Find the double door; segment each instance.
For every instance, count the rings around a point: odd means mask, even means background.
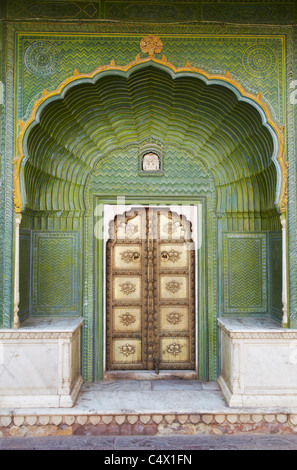
[[[154,208],[136,207],[122,215],[117,215],[110,225],[110,236],[106,247],[106,370],[149,370],[157,373],[161,370],[195,370],[195,249],[192,237],[192,224],[185,217],[166,208]]]

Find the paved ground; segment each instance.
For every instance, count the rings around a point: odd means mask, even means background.
[[[223,436],[207,435],[185,436],[158,436],[154,437],[130,436],[113,436],[100,437],[92,436],[60,436],[32,438],[27,437],[11,438],[0,438],[0,450],[98,450],[105,451],[100,454],[100,460],[104,459],[115,451],[114,456],[128,455],[131,450],[131,456],[137,456],[137,451],[146,450],[145,454],[140,453],[139,462],[141,461],[142,455],[149,456],[151,451],[159,450],[166,451],[166,455],[179,451],[185,451],[186,455],[192,455],[193,463],[195,459],[195,450],[297,450],[297,435],[254,435],[235,435]],[[122,455],[120,451],[125,451]]]

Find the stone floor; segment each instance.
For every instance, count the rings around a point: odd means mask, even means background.
[[[105,381],[98,383],[85,383],[77,400],[74,410],[87,412],[91,409],[99,413],[113,414],[130,413],[143,413],[147,414],[158,413],[191,413],[217,411],[226,410],[228,407],[220,390],[217,382],[202,382],[195,380],[182,380],[143,380],[137,381],[129,380]]]
[[[187,456],[191,455],[193,464],[197,458],[195,451],[202,450],[297,450],[297,435],[291,436],[258,435],[224,435],[220,436],[214,435],[178,436],[157,436],[153,437],[133,436],[120,436],[116,437],[108,436],[74,436],[44,437],[0,438],[0,450],[94,450],[107,451],[99,454],[101,460],[115,451],[115,456],[122,456],[121,451],[126,451],[123,455],[128,455],[127,451],[131,450],[130,456],[139,456],[139,459],[153,455],[152,451],[159,450],[166,451],[166,455],[177,455],[178,451],[184,451]]]
[[[229,408],[216,382],[204,382],[178,379],[180,380],[129,380],[105,381],[98,383],[84,383],[74,408],[54,408],[0,409],[0,437],[8,444],[7,438],[38,438],[38,441],[27,441],[29,446],[42,444],[41,438],[50,437],[54,445],[60,443],[67,446],[82,445],[76,437],[90,437],[89,445],[92,447],[106,443],[112,447],[126,441],[114,440],[112,438],[149,437],[167,438],[179,435],[183,440],[187,436],[193,440],[176,442],[193,445],[204,446],[204,442],[199,436],[208,435],[210,439],[206,445],[211,446],[212,438],[219,436],[223,437],[219,445],[233,445],[235,440],[228,440],[227,436],[238,435],[249,435],[249,445],[255,445],[251,435],[274,435],[290,437],[291,445],[295,445],[297,437],[297,410],[280,407],[272,408]],[[109,437],[108,441],[95,440],[104,436]],[[144,441],[140,440],[136,446],[141,446]],[[127,445],[137,441],[128,440]],[[75,438],[71,441],[68,437]]]

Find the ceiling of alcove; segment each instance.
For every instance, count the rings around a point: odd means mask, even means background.
[[[163,146],[173,144],[196,156],[213,175],[218,197],[218,210],[232,212],[263,211],[274,207],[277,178],[276,168],[272,160],[274,149],[273,139],[258,110],[249,103],[239,100],[234,92],[218,83],[207,84],[196,76],[174,76],[149,61],[142,67],[134,70],[129,74],[112,73],[98,77],[92,82],[78,82],[63,95],[44,106],[37,121],[31,126],[26,139],[26,158],[23,163],[23,187],[26,193],[27,207],[34,210],[84,210],[84,193],[87,179],[100,159],[118,149],[133,144],[138,145],[151,139],[161,142]]]

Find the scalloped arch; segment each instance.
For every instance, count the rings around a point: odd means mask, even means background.
[[[217,192],[217,212],[256,212],[276,206],[280,212],[285,212],[287,201],[287,165],[284,159],[284,141],[283,130],[274,123],[261,95],[256,96],[246,92],[230,75],[212,75],[187,63],[185,67],[177,68],[163,57],[162,61],[153,57],[142,59],[138,56],[136,60],[125,66],[117,66],[113,61],[108,65],[99,67],[89,74],[81,74],[76,71],[59,85],[54,92],[44,91],[34,105],[29,120],[19,123],[18,155],[14,162],[14,200],[16,212],[21,212],[27,207],[36,210],[85,210],[84,192],[88,178],[99,159],[117,149],[133,144],[137,145],[146,138],[152,138],[184,148],[196,157],[212,173]]]

